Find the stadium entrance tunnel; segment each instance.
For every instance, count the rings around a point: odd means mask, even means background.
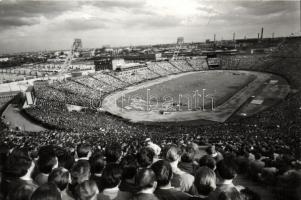
[[[133,122],[151,123],[154,122],[186,122],[200,120],[220,122],[224,122],[234,114],[244,117],[253,115],[267,108],[276,104],[287,96],[290,90],[288,82],[282,77],[272,74],[260,72],[248,71],[226,70],[210,70],[206,71],[190,72],[164,77],[129,87],[124,90],[113,93],[104,99],[102,106],[105,111]]]

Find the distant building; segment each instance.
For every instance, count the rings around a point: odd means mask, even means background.
[[[95,60],[94,63],[95,67],[95,71],[106,70],[112,70],[112,59],[110,58],[102,58],[104,59]]]
[[[26,104],[29,105],[29,106],[34,104],[34,99],[35,101],[34,94],[34,88],[33,86],[29,86],[25,92],[26,100]]]
[[[3,58],[0,58],[0,62],[5,62],[9,61],[9,58],[7,57]]]

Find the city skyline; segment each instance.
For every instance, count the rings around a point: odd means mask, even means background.
[[[175,43],[178,36],[183,36],[186,42],[199,42],[208,39],[212,40],[215,33],[217,40],[224,39],[232,39],[232,33],[236,32],[236,38],[256,38],[262,26],[264,29],[264,37],[271,37],[274,32],[276,37],[288,35],[293,32],[300,32],[300,1],[213,1],[191,0],[187,1],[175,0],[138,0],[74,1],[67,0],[58,1],[1,0],[0,5],[0,53],[9,53],[29,51],[64,49],[69,49],[75,37],[81,38],[85,48],[93,48],[108,44],[112,46],[144,45],[166,43]]]

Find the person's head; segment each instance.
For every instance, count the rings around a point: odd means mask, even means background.
[[[254,156],[256,160],[259,160],[260,159],[262,155],[260,153],[256,152],[255,154],[254,152]]]
[[[121,166],[123,170],[122,175],[122,180],[131,179],[133,179],[135,176],[137,172],[139,165],[135,156],[131,155],[127,155],[121,160],[120,165]]]
[[[166,154],[166,159],[170,162],[172,162],[179,161],[180,158],[182,153],[180,148],[179,148],[176,146],[171,146],[168,150]]]
[[[0,167],[4,165],[7,158],[9,154],[9,150],[10,150],[8,145],[6,144],[0,144]]]
[[[189,163],[194,161],[195,151],[195,150],[192,145],[189,145],[185,147],[182,154],[181,159],[182,162],[186,162]]]
[[[147,144],[151,143],[151,138],[146,138],[145,141],[145,145],[149,145]]]
[[[70,181],[70,174],[68,170],[64,168],[60,167],[55,169],[50,173],[50,174],[48,178],[48,182],[54,183],[60,190],[61,191],[65,190],[67,186]]]
[[[230,161],[223,160],[219,162],[218,162],[217,166],[217,170],[221,178],[225,180],[231,180],[235,178],[237,174],[236,169],[236,167],[234,163]]]
[[[153,191],[157,188],[156,176],[153,170],[151,169],[146,169],[146,168],[139,171],[138,172],[135,178],[135,182],[136,186],[140,189],[140,191],[148,189],[151,189]]]
[[[44,156],[49,157],[47,156],[51,157],[55,157],[56,156],[54,148],[52,145],[48,145],[44,146],[41,146],[39,149],[38,153],[38,157],[46,157]]]
[[[89,160],[91,167],[91,173],[94,174],[100,174],[102,173],[104,168],[105,168],[105,161],[103,155],[99,154],[94,154],[93,156],[92,154],[92,158],[91,156]]]
[[[88,158],[90,157],[92,153],[90,145],[82,143],[83,144],[79,144],[77,147],[77,154],[78,158],[84,158],[84,157]]]
[[[40,172],[46,174],[50,174],[53,169],[58,167],[58,160],[56,156],[48,156],[44,155],[43,157],[39,157],[38,161],[37,162],[37,166]]]
[[[10,192],[8,195],[7,200],[30,200],[33,193],[38,187],[36,185],[28,184],[21,184],[21,185],[17,187],[14,191],[15,192]]]
[[[240,190],[240,195],[241,193],[242,200],[261,200],[261,199],[260,195],[259,195],[253,191],[248,188],[243,188],[245,189]]]
[[[14,149],[8,157],[5,164],[4,169],[4,173],[9,177],[13,177],[18,178],[22,177],[26,175],[31,175],[34,169],[34,163],[30,157],[28,153],[25,149]]]
[[[208,167],[213,170],[217,169],[216,168],[216,163],[215,159],[208,155],[204,155],[201,159],[200,157],[199,164],[200,167],[204,166]]]
[[[90,176],[90,165],[88,161],[84,160],[80,160],[72,167],[71,172],[71,176],[72,184],[78,184],[86,180],[89,180]]]
[[[71,152],[66,150],[62,148],[58,148],[56,151],[57,159],[58,157],[59,167],[62,167],[68,170],[71,170],[72,166],[73,166],[75,161],[74,157],[71,153]]]
[[[171,166],[169,162],[164,160],[160,160],[156,162],[151,166],[151,168],[154,172],[156,176],[156,180],[158,185],[158,187],[165,186],[169,184],[172,177],[172,170]]]
[[[209,193],[215,190],[216,188],[216,176],[213,170],[205,166],[204,167],[200,167],[196,172],[194,183],[194,185],[196,188],[198,192],[198,194],[206,196],[210,194]]]
[[[153,150],[149,148],[143,148],[138,152],[137,157],[138,162],[141,167],[145,168],[149,166],[153,163],[153,161],[155,154]]]
[[[102,186],[104,189],[109,188],[113,188],[117,186],[120,182],[121,181],[122,171],[119,165],[114,163],[111,163],[106,166],[103,172],[101,178],[102,176]]]
[[[207,154],[213,157],[215,157],[217,152],[216,151],[215,147],[216,146],[212,145],[206,148],[206,150]]]
[[[83,182],[76,186],[75,191],[75,199],[78,200],[96,200],[99,193],[99,192],[96,182],[92,180],[87,180]]]
[[[55,184],[51,183],[47,183],[42,185],[37,189],[35,190],[31,197],[31,200],[61,200],[61,195],[58,188],[57,188]]]
[[[240,193],[235,187],[224,187],[218,195],[217,198],[217,200],[242,200]]]
[[[106,148],[105,152],[106,162],[109,163],[114,163],[118,162],[122,154],[122,150],[119,144],[115,143],[112,144],[107,147]]]

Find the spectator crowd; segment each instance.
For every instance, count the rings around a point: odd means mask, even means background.
[[[254,181],[272,186],[277,195],[277,199],[300,199],[300,173],[301,163],[295,160],[286,153],[277,154],[270,152],[264,152],[265,146],[260,148],[256,141],[241,144],[240,148],[235,148],[235,144],[221,144],[221,140],[214,146],[205,141],[205,137],[184,135],[179,142],[174,138],[163,140],[157,144],[150,138],[141,137],[140,139],[124,141],[114,140],[96,148],[87,142],[79,142],[70,146],[49,144],[37,146],[33,149],[26,146],[13,148],[8,144],[2,143],[0,147],[1,151],[0,163],[1,175],[0,189],[1,199],[15,200],[19,199],[44,200],[52,199],[105,200],[122,199],[126,200],[149,199],[160,200],[201,199],[218,200],[227,199],[232,200],[261,199],[260,195],[251,189],[234,181],[239,174],[244,174]]]
[[[171,124],[155,125],[133,124],[102,112],[97,112],[91,105],[97,107],[101,98],[108,93],[145,80],[181,71],[206,69],[206,63],[198,59],[186,61],[173,61],[159,64],[151,63],[145,68],[128,72],[124,75],[103,72],[89,77],[87,81],[80,78],[35,88],[37,99],[36,106],[25,110],[25,114],[29,115],[35,120],[50,128],[48,131],[35,133],[9,131],[4,123],[0,122],[0,200],[63,200],[67,199],[82,200],[142,200],[146,199],[155,200],[201,199],[218,200],[252,200],[263,199],[258,193],[238,181],[238,176],[243,176],[272,192],[275,200],[301,200],[301,174],[300,151],[301,98],[300,93],[293,95],[277,106],[248,118],[240,118],[232,117],[230,121],[222,124],[215,123],[199,126],[188,124]],[[284,73],[292,80],[293,87],[299,88],[297,63]],[[67,112],[66,103],[90,107],[80,112]],[[277,70],[284,70],[274,63],[270,66]],[[222,68],[229,69],[226,63]],[[231,68],[241,69],[238,65]],[[149,72],[150,76],[144,74]],[[101,92],[96,94],[96,90]]]

